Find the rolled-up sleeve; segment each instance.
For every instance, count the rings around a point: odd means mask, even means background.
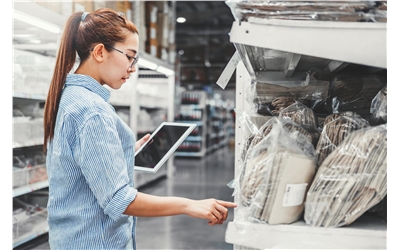
[[[97,200],[100,206],[108,216],[115,220],[119,219],[123,214],[127,207],[135,198],[138,191],[129,185],[129,178],[127,168],[127,164],[125,159],[122,145],[117,132],[116,126],[112,118],[107,116],[96,114],[86,121],[79,133],[76,150],[77,150],[75,157],[77,162],[81,167],[85,179]]]

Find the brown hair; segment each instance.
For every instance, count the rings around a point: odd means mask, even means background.
[[[47,147],[47,142],[51,140],[54,136],[54,132],[60,99],[61,95],[67,75],[72,69],[75,63],[77,53],[82,64],[90,55],[90,51],[96,44],[100,43],[104,44],[107,50],[107,46],[112,46],[117,42],[123,42],[126,38],[129,32],[138,33],[136,26],[124,16],[113,10],[108,8],[102,8],[87,14],[83,21],[81,16],[85,13],[81,11],[73,13],[66,22],[56,60],[55,66],[46,101],[44,111],[44,143],[43,148],[46,153]]]

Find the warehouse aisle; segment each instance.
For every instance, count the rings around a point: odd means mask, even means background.
[[[215,198],[229,201],[233,201],[232,190],[227,185],[234,177],[234,150],[228,147],[220,149],[213,153],[209,154],[202,158],[175,158],[175,167],[173,177],[162,179],[151,185],[141,188],[140,191],[145,193],[163,196],[169,195],[197,199]],[[227,221],[222,225],[208,226],[206,221],[201,219],[197,219],[182,215],[170,217],[148,218],[138,218],[137,231],[137,249],[220,249],[222,250],[233,249],[233,245],[229,244],[225,242],[225,232],[228,221],[233,221],[233,210],[229,208],[229,213]],[[37,250],[50,249],[47,240],[47,235],[44,235],[30,242],[15,249],[16,250]]]

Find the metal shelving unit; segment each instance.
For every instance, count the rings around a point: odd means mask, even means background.
[[[175,121],[185,123],[189,123],[196,124],[197,128],[201,132],[194,135],[189,135],[173,155],[180,157],[203,157],[207,153],[206,142],[206,137],[208,128],[207,123],[207,114],[206,105],[207,95],[205,91],[184,91],[181,97],[181,101],[179,113],[179,117],[175,117]],[[198,145],[201,144],[200,147],[194,146],[192,147],[195,151],[187,149],[193,145]]]
[[[138,64],[138,69],[124,85],[122,90],[116,91],[111,90],[110,104],[129,109],[130,117],[130,126],[137,135],[137,111],[141,107],[155,109],[165,109],[167,114],[167,121],[173,121],[174,107],[175,83],[175,75],[173,65],[160,59],[150,55],[142,50],[139,51],[141,59]],[[15,2],[13,9],[18,16],[27,15],[46,22],[52,26],[59,28],[59,32],[55,33],[43,30],[33,26],[37,36],[41,38],[44,44],[13,44],[14,51],[18,50],[29,51],[35,51],[41,54],[45,54],[52,58],[56,53],[62,27],[67,18],[73,11],[71,2],[60,3],[60,7],[63,14],[57,13],[35,2]],[[23,84],[16,88],[15,83],[25,79],[26,72],[14,65],[13,94],[13,99],[23,103],[40,102],[44,102],[46,99],[48,87],[44,86],[38,90],[37,86],[29,88]],[[138,188],[150,182],[162,177],[167,176],[172,169],[172,157],[161,170],[153,175],[135,171],[135,187]],[[165,97],[163,102],[159,102],[156,95],[152,100],[148,101],[138,98],[138,88],[142,81],[146,84],[151,84],[155,83],[164,85],[159,89]],[[19,236],[13,240],[13,247],[16,247],[48,232],[48,227],[46,219],[44,222],[39,223],[28,233]],[[31,193],[49,186],[48,180],[46,180],[23,186],[17,187],[13,189],[13,198]],[[20,141],[13,141],[13,149],[26,148],[35,146],[39,146],[43,144],[43,138],[39,137]],[[14,28],[15,34],[24,33],[26,28],[31,26],[16,17],[14,19]],[[146,65],[151,65],[155,67],[150,74],[157,75],[153,80],[151,77],[140,78],[142,73],[149,74],[147,70],[139,70],[139,67],[146,67]],[[133,10],[139,10],[138,5],[135,1]],[[136,19],[140,18],[140,13],[133,13]],[[135,24],[140,25],[140,20],[134,20]],[[50,83],[50,79],[44,79],[45,83]],[[36,71],[40,76],[40,72],[37,69]]]
[[[358,64],[374,68],[387,68],[386,47],[386,37],[387,27],[386,23],[350,23],[313,21],[269,20],[250,17],[246,22],[235,21],[232,26],[230,37],[231,42],[247,48],[268,49],[285,52],[287,56],[284,60],[286,66],[277,72],[257,72],[249,66],[251,60],[247,57],[247,62],[240,61],[236,69],[236,109],[246,111],[251,109],[245,98],[246,88],[256,79],[261,78],[272,81],[284,77],[294,77],[293,73],[302,56],[323,58],[327,70],[333,71],[344,64],[351,63]],[[348,226],[340,228],[322,228],[307,226],[303,220],[289,225],[271,225],[237,221],[229,222],[225,237],[226,242],[233,244],[235,249],[255,248],[260,249],[279,248],[292,249],[296,248],[319,249],[331,248],[362,249],[370,248],[381,249],[386,249],[387,224],[376,219],[363,216],[354,223]],[[235,132],[235,176],[239,175],[238,170],[241,143],[244,137],[243,128],[240,127],[240,123],[236,123]],[[334,40],[330,37],[339,38]]]

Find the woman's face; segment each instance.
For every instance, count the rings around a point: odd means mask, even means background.
[[[111,48],[106,52],[107,60],[101,65],[99,70],[99,74],[101,74],[101,84],[105,84],[114,89],[119,89],[126,81],[130,76],[130,74],[136,71],[137,64],[130,68],[133,60],[138,56],[138,34],[133,33],[129,33],[125,41],[117,43]]]

